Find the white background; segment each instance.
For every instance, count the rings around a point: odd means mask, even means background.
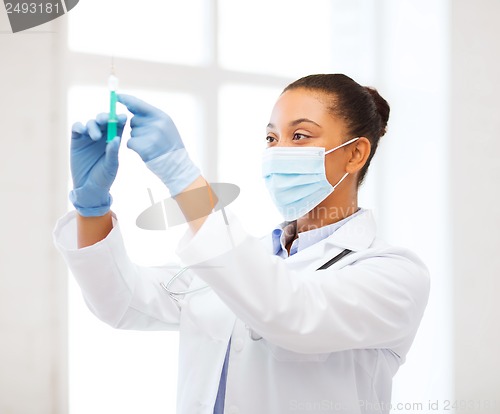
[[[82,304],[80,295],[52,243],[50,233],[55,221],[66,209],[69,178],[68,159],[69,126],[107,110],[106,80],[113,53],[122,91],[135,94],[171,113],[191,154],[210,181],[231,181],[243,190],[233,208],[251,232],[261,235],[280,219],[269,202],[259,179],[260,153],[270,110],[281,89],[291,80],[310,73],[343,72],[363,84],[375,86],[392,106],[388,134],[383,138],[361,192],[360,206],[375,209],[380,235],[392,243],[412,248],[428,264],[432,277],[431,297],[421,327],[407,360],[394,379],[393,404],[404,403],[392,412],[497,413],[498,409],[488,409],[500,388],[497,346],[500,337],[498,325],[499,221],[495,206],[499,199],[498,126],[498,24],[499,4],[495,1],[438,0],[275,1],[110,1],[84,0],[68,15],[26,33],[10,34],[5,14],[0,7],[0,86],[0,107],[2,155],[0,166],[0,335],[0,413],[162,413],[174,411],[177,337],[175,332],[118,332],[97,321]],[[170,253],[183,228],[154,233],[135,228],[135,217],[149,205],[148,187],[157,200],[169,194],[124,144],[120,154],[122,167],[113,189],[114,209],[119,216],[131,257],[139,263],[152,264],[176,259]],[[446,401],[469,402],[468,408],[446,410]],[[429,408],[429,401],[438,402],[438,409]]]

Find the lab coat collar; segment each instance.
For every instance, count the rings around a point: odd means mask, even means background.
[[[330,236],[325,239],[325,243],[354,251],[358,251],[366,249],[372,244],[376,234],[376,224],[371,210],[368,209],[350,220],[338,229]]]
[[[291,263],[295,263],[317,259],[324,259],[327,253],[331,255],[344,249],[348,249],[355,252],[368,248],[372,243],[376,234],[376,224],[371,210],[365,209],[363,212],[354,217],[338,229],[331,235],[315,244],[304,249],[285,259],[283,259]],[[269,233],[267,243],[271,252],[273,248],[272,237]]]
[[[355,213],[334,223],[322,227],[299,233],[298,234],[298,240],[294,241],[294,243],[299,243],[298,250],[302,250],[330,236],[348,222],[365,211],[363,208],[359,208]],[[282,245],[286,245],[288,241],[293,240],[295,233],[296,235],[297,220],[290,222],[285,221],[275,228],[271,234],[273,245],[273,254],[277,254],[281,249],[285,249]],[[287,240],[283,233],[287,229],[290,234]],[[278,234],[281,237],[278,239]],[[285,239],[284,244],[282,239]]]

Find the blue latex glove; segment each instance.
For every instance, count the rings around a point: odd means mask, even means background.
[[[192,183],[200,175],[200,171],[190,159],[175,124],[169,116],[159,109],[131,95],[119,94],[118,101],[126,106],[130,112],[134,114],[130,123],[132,129],[130,138],[127,143],[128,147],[137,152],[150,170],[164,182],[172,196],[176,196]]]
[[[124,114],[118,115],[118,124],[117,137],[107,144],[106,140],[108,119],[108,113],[100,113],[95,120],[90,120],[85,126],[79,122],[75,123],[72,128],[72,134],[70,154],[71,171],[73,180],[73,189],[70,193],[70,200],[80,215],[87,217],[104,215],[109,211],[112,200],[109,190],[116,176],[118,165],[118,152],[122,134],[127,118]]]

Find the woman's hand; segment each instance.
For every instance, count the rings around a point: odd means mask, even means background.
[[[174,150],[184,148],[184,145],[177,129],[172,119],[165,113],[159,109],[131,95],[123,94],[118,94],[118,101],[126,106],[129,111],[134,114],[130,122],[131,129],[131,137],[127,143],[128,147],[138,153],[145,163]]]
[[[173,197],[179,194],[200,176],[200,171],[190,159],[175,124],[169,116],[159,109],[131,95],[119,94],[118,101],[126,106],[128,110],[134,114],[130,123],[132,130],[127,146],[137,152],[148,168],[164,182]]]
[[[80,215],[86,217],[104,216],[110,209],[112,198],[109,192],[116,175],[118,167],[118,152],[122,134],[127,118],[125,114],[118,115],[118,136],[106,144],[106,136],[108,121],[108,113],[101,113],[93,120],[88,121],[86,126],[78,122],[73,125],[72,130],[70,156],[71,170],[73,182],[73,189],[70,193],[70,199]]]

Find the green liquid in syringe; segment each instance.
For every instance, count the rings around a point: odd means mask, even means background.
[[[117,96],[116,92],[118,80],[114,75],[109,76],[110,100],[110,107],[108,125],[107,142],[112,141],[117,135],[117,129],[118,119],[116,114],[116,110]]]

